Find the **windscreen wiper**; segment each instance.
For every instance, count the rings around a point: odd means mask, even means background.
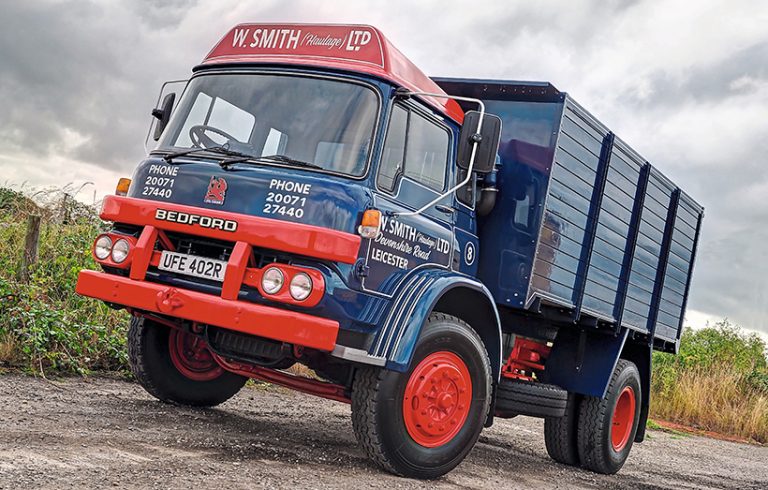
[[[276,154],[272,155],[258,157],[258,159],[270,161],[303,167],[321,169],[325,168],[314,163],[308,162],[290,157],[286,155]]]
[[[232,157],[236,157],[237,161],[242,161],[255,158],[251,155],[229,149],[228,145],[222,145],[220,146],[216,146],[205,148],[192,148],[192,149],[169,153],[163,156],[164,160],[169,163],[173,163],[173,159],[178,157],[205,151],[224,155]],[[232,163],[236,163],[233,161],[229,161],[225,159],[223,162]]]

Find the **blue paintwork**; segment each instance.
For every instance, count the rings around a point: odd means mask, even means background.
[[[483,97],[488,111],[502,118],[503,130],[499,151],[498,200],[492,213],[478,220],[474,211],[450,195],[439,204],[455,210],[448,214],[433,208],[416,217],[394,217],[389,214],[413,210],[432,199],[436,192],[403,176],[390,194],[377,188],[375,177],[396,87],[383,81],[337,72],[336,76],[369,81],[380,93],[383,102],[368,172],[358,180],[308,169],[237,164],[224,171],[211,158],[181,157],[171,196],[142,195],[151,167],[166,164],[153,156],[141,164],[134,175],[133,196],[315,225],[355,234],[363,212],[372,206],[385,212],[384,230],[377,240],[363,240],[355,267],[284,255],[282,259],[319,270],[325,277],[328,292],[314,308],[270,304],[337,320],[342,331],[358,332],[367,340],[360,346],[373,359],[385,359],[387,369],[406,371],[425,320],[442,296],[460,286],[486,299],[471,307],[486,308],[496,320],[482,335],[491,358],[494,375],[498,378],[501,365],[501,329],[514,330],[514,325],[501,325],[497,307],[519,312],[537,300],[568,309],[578,305],[574,320],[587,316],[618,324],[614,335],[588,334],[589,349],[577,369],[578,329],[562,329],[546,369],[553,381],[575,392],[601,396],[630,330],[649,331],[648,317],[656,317],[655,335],[674,345],[678,340],[702,209],[682,192],[674,222],[665,241],[665,221],[675,187],[653,168],[642,207],[633,205],[644,160],[603,126],[565,94],[548,84],[461,80],[437,80],[451,94]],[[299,186],[311,186],[301,216],[265,213],[270,187],[276,181],[290,181]],[[222,205],[202,202],[212,176],[228,180],[227,197]],[[451,133],[454,143],[450,161],[454,161],[459,126],[433,113]],[[603,192],[594,192],[602,153],[606,180]],[[271,303],[254,290],[242,290],[241,300]],[[658,273],[662,241],[668,244],[667,268]],[[448,165],[447,187],[456,182],[457,167]],[[627,242],[633,222],[637,222],[636,245]],[[170,285],[180,280],[168,275],[159,278]]]
[[[241,164],[234,164],[226,169],[221,168],[215,161],[197,158],[178,157],[171,166],[160,157],[151,157],[139,165],[134,173],[129,196],[198,207],[314,225],[354,234],[359,221],[361,211],[372,205],[372,192],[355,180],[337,176],[277,166]],[[266,213],[265,208],[270,192],[288,194],[306,199],[303,207],[300,200],[294,208],[302,208],[305,214],[300,218],[295,216]],[[155,176],[149,173],[150,169],[169,166],[177,168],[177,175],[173,177],[174,183],[169,197],[142,194],[149,186],[143,184]],[[204,199],[211,177],[226,179],[228,186],[224,203],[220,205],[205,203]],[[292,182],[308,190],[306,194],[281,192],[274,187],[282,182]]]
[[[499,199],[493,213],[479,222],[481,248],[479,277],[488,287],[499,305],[522,310],[538,298],[549,304],[572,309],[575,321],[584,315],[641,332],[654,332],[662,341],[675,343],[678,338],[695,250],[694,240],[704,210],[683,192],[671,230],[670,253],[661,258],[665,226],[676,186],[653,167],[638,218],[637,246],[628,247],[636,190],[645,160],[568,96],[548,84],[512,82],[436,79],[448,93],[484,98],[488,110],[502,117],[503,129],[500,147]],[[527,223],[516,209],[529,204],[532,210]],[[659,290],[658,315],[652,309],[652,296]]]
[[[489,100],[486,107],[488,111],[502,117],[502,134],[499,151],[501,165],[498,177],[499,194],[494,211],[480,222],[480,252],[479,277],[490,289],[499,304],[522,309],[527,301],[533,260],[540,231],[542,215],[539,208],[545,197],[552,156],[556,139],[560,108],[559,103],[522,102],[515,104],[513,112],[504,101]],[[534,128],[525,132],[518,130],[525,127]]]
[[[389,359],[388,368],[404,371],[410,363],[422,326],[438,301],[444,294],[456,288],[463,288],[479,292],[487,299],[486,307],[493,309],[496,323],[490,330],[498,332],[495,336],[487,335],[483,339],[490,358],[494,379],[499,379],[501,363],[501,331],[498,313],[493,306],[493,297],[486,287],[476,279],[449,271],[428,269],[411,274],[410,282],[406,283],[396,301],[393,312],[404,312],[402,316],[394,315],[388,318],[380,334],[388,339],[376,353]]]
[[[617,335],[609,335],[593,332],[580,332],[574,329],[561,329],[546,364],[546,371],[547,381],[562,387],[569,391],[602,398],[607,390],[610,379],[627,339],[629,330],[625,328]],[[585,336],[582,346],[580,339],[580,334]]]
[[[357,261],[367,269],[362,276],[355,272],[356,266],[324,262],[302,257],[288,256],[277,251],[262,250],[291,263],[317,269],[325,277],[326,293],[318,305],[311,308],[274,303],[254,289],[243,287],[239,299],[312,314],[338,321],[342,330],[368,335],[369,343],[363,346],[374,356],[388,358],[387,368],[406,370],[424,318],[430,313],[432,305],[444,292],[460,285],[483,292],[494,315],[498,318],[491,296],[481,283],[471,277],[477,273],[479,243],[476,218],[473,210],[450,196],[438,203],[457,210],[447,214],[433,208],[416,217],[386,217],[379,240],[363,240]],[[359,180],[309,169],[267,164],[262,165],[234,164],[226,169],[220,168],[216,158],[207,158],[199,155],[178,157],[171,166],[158,156],[150,156],[135,169],[129,196],[314,225],[355,234],[363,212],[371,206],[386,212],[412,211],[434,198],[436,192],[406,177],[400,178],[393,192],[380,191],[375,184],[376,172],[396,87],[380,81],[342,73],[333,75],[371,82],[380,92],[383,102],[369,169]],[[264,212],[269,193],[276,190],[274,182],[289,182],[308,189],[301,216]],[[153,270],[151,280],[220,295],[218,286]],[[227,183],[226,198],[222,204],[203,202],[211,178],[224,178]],[[405,269],[371,259],[374,249],[395,254],[408,261]],[[489,349],[496,357],[500,356],[500,327],[497,319],[494,327],[497,334],[488,339]],[[434,114],[449,131],[454,142],[458,139],[459,125]],[[160,193],[151,191],[153,177],[173,178],[172,186],[166,182]],[[387,246],[382,240],[388,238],[405,244],[411,248],[404,252]],[[447,165],[446,187],[456,182],[457,167]],[[386,342],[377,350],[377,340],[386,335]],[[415,100],[407,104],[431,111]],[[416,290],[426,294],[422,302],[417,300]],[[462,260],[470,248],[472,261]],[[455,144],[448,159],[455,161]],[[493,372],[498,375],[500,362],[496,361]],[[408,315],[396,316],[405,307]],[[166,175],[170,167],[176,175]]]

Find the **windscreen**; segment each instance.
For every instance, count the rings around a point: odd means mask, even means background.
[[[198,76],[191,81],[160,143],[158,150],[178,150],[187,148],[225,146],[229,149],[253,157],[256,162],[275,163],[277,156],[284,164],[302,163],[307,167],[356,176],[364,175],[371,147],[379,105],[378,98],[373,90],[360,84],[338,80],[312,77],[262,73],[258,74],[222,74]]]

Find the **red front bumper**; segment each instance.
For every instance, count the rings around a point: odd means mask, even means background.
[[[211,295],[89,270],[82,270],[79,275],[76,290],[79,294],[137,309],[170,316],[285,342],[331,352],[335,346],[339,327],[338,322],[309,315],[241,301],[225,299]]]

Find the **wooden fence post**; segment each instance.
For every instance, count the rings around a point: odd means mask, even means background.
[[[41,217],[42,216],[35,214],[29,216],[25,240],[25,244],[21,264],[19,271],[19,280],[24,283],[28,283],[30,278],[30,267],[37,262],[38,256],[38,247]]]

